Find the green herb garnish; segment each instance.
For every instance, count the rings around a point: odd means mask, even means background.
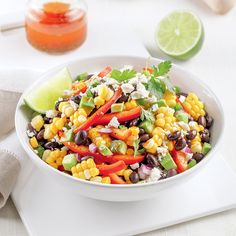
[[[75,80],[80,81],[84,80],[88,75],[88,73],[86,72],[83,73],[78,75]]]
[[[138,153],[139,146],[140,140],[141,139],[138,139],[134,141],[134,155],[135,157]]]
[[[113,69],[110,75],[110,77],[118,81],[118,82],[122,82],[130,79],[134,77],[135,77],[135,76],[137,72],[134,70],[132,70],[128,69],[123,71],[117,70],[114,69],[114,71]]]
[[[155,118],[153,114],[150,110],[146,110],[142,109],[141,115],[140,118],[142,121],[147,120],[151,122],[152,123],[156,122],[155,121]]]
[[[172,64],[171,61],[166,61],[159,63],[158,66],[153,66],[153,77],[155,78],[159,76],[163,76],[167,74],[168,74],[168,71],[169,73],[171,66],[172,68]]]

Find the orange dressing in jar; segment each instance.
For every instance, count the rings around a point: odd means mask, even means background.
[[[87,21],[86,6],[80,1],[71,1],[64,2],[60,1],[39,3],[41,2],[34,0],[30,1],[28,10],[25,21],[26,35],[29,43],[37,49],[52,53],[63,52],[68,51],[74,49],[78,47],[85,41],[87,32]]]

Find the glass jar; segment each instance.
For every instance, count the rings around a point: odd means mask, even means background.
[[[58,0],[60,1],[52,0],[29,0],[25,17],[25,26],[27,39],[30,44],[36,48],[50,53],[65,52],[74,49],[78,47],[85,41],[87,32],[87,6],[83,1],[79,0]]]

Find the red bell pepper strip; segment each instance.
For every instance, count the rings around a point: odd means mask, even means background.
[[[173,158],[177,166],[177,172],[180,173],[186,171],[188,168],[188,160],[185,153],[184,153],[180,151],[173,150],[172,153]]]
[[[104,70],[99,73],[98,76],[102,78],[104,77],[112,71],[112,68],[109,66],[107,66]]]
[[[113,184],[126,184],[126,182],[116,174],[114,173],[107,175],[110,177],[112,185]]]
[[[149,72],[151,75],[153,73],[153,69],[149,67],[145,67],[147,68],[143,68],[143,70]]]
[[[86,130],[91,126],[93,125],[102,118],[107,111],[111,108],[111,105],[115,103],[120,97],[122,93],[121,87],[118,87],[118,88],[110,100],[97,110],[93,115],[89,117],[87,121],[78,127],[74,130],[74,133],[77,133],[82,130]]]
[[[99,170],[100,175],[108,175],[119,171],[125,168],[126,166],[124,162],[125,161],[118,161],[112,164],[106,165],[97,165],[97,167]]]
[[[59,130],[58,132],[58,136],[61,137],[65,136],[64,135],[64,131],[63,130]]]
[[[107,162],[112,163],[122,160],[126,165],[130,165],[133,164],[138,163],[144,160],[144,155],[137,156],[127,155],[116,155],[109,157],[109,159],[107,161]]]
[[[75,153],[77,153],[82,156],[90,156],[94,157],[95,162],[98,164],[100,164],[107,161],[107,157],[104,156],[98,153],[94,153],[90,152],[88,147],[87,146],[79,145],[78,145],[73,142],[64,142],[62,143],[72,151]]]
[[[81,93],[85,93],[87,89],[87,86],[85,86],[75,92],[73,95],[74,96],[79,95]]]
[[[108,124],[113,117],[116,117],[120,123],[123,122],[135,119],[136,118],[140,117],[141,113],[141,107],[139,106],[137,107],[132,109],[128,111],[126,111],[114,113],[107,114],[103,116],[94,123],[94,124],[98,125],[99,124],[104,125]]]
[[[124,141],[131,135],[131,131],[128,129],[123,130],[116,128],[112,128],[111,131],[112,129],[112,133],[110,135],[115,138],[120,140]]]

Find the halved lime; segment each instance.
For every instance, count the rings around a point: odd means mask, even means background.
[[[25,103],[32,109],[40,113],[44,113],[48,110],[52,110],[55,106],[55,102],[59,99],[58,98],[62,96],[65,89],[66,90],[71,89],[72,83],[72,79],[69,72],[67,68],[64,68],[52,77],[50,78],[32,91],[24,98]]]
[[[196,15],[191,12],[185,11],[174,11],[168,15],[163,19],[162,19],[157,28],[156,35],[155,34],[156,41],[158,46],[164,53],[177,59],[186,60],[190,58],[196,54],[200,49],[202,45],[204,36],[204,32],[202,24],[200,20]]]

